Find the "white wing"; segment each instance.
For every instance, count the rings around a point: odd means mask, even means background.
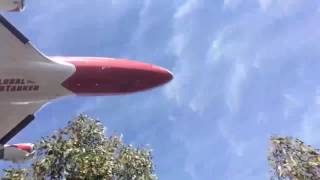
[[[42,54],[35,48],[32,45],[28,39],[12,25],[1,15],[0,16],[0,63],[3,68],[4,65],[8,66],[13,65],[22,65],[25,63],[31,62],[35,62],[35,61],[43,63],[47,62],[48,63],[52,63],[52,61],[50,60]]]
[[[10,103],[12,104],[3,103],[5,104],[0,104],[0,144],[5,144],[20,131],[28,125],[34,118],[34,113],[41,108],[41,106],[45,104],[47,102],[33,102],[32,103],[14,104]]]
[[[33,63],[54,63],[47,58],[31,45],[28,39],[21,33],[12,25],[0,14],[0,69],[5,70],[21,66],[21,67],[33,65]],[[9,102],[0,102],[0,144],[4,144],[8,141],[27,125],[34,119],[34,114],[40,107],[47,102],[33,102],[22,104],[13,104]]]

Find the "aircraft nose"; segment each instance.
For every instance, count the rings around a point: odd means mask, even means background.
[[[157,76],[156,80],[160,81],[159,82],[159,84],[164,84],[172,80],[173,78],[173,74],[168,70],[164,68],[158,66],[152,65],[152,69]]]
[[[76,72],[68,79],[63,84],[63,86],[75,93],[79,95],[112,95],[130,93],[147,90],[164,84],[173,79],[173,75],[171,72],[164,68],[157,66],[134,61],[109,59],[107,58],[79,58],[75,57],[73,58],[69,58],[65,61],[73,64],[76,68]]]
[[[167,83],[173,79],[173,76],[171,72],[164,68],[158,66],[152,65],[151,64],[151,68],[144,71],[146,71],[145,78],[144,77],[142,81],[146,81],[144,83],[145,86],[149,86],[150,87],[149,88],[156,87]],[[144,88],[148,88],[148,87],[146,87]]]

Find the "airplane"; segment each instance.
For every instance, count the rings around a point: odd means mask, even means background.
[[[5,17],[0,14],[0,111],[0,159],[15,162],[22,162],[31,159],[35,153],[34,145],[29,143],[23,144],[5,145],[11,139],[35,119],[35,113],[49,102],[57,98],[74,95],[85,96],[97,96],[120,95],[138,92],[148,90],[162,85],[167,83],[173,79],[173,74],[167,69],[154,65],[131,60],[100,57],[71,57],[55,56],[51,57],[47,56],[34,47],[29,40],[8,21]],[[0,0],[0,12],[19,12],[23,10],[25,4],[24,0]]]

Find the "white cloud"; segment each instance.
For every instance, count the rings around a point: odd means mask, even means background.
[[[177,11],[174,15],[175,18],[183,18],[189,14],[197,8],[201,0],[186,0],[186,1],[183,5],[179,7]]]
[[[242,141],[241,140],[234,137],[233,133],[228,130],[228,126],[224,121],[227,119],[220,119],[218,122],[218,129],[224,139],[227,143],[229,147],[228,148],[229,151],[239,157],[243,156],[246,146],[246,144]]]
[[[222,39],[219,35],[215,40],[213,40],[209,49],[207,53],[206,61],[208,65],[215,65],[222,59],[224,54],[222,49],[221,48]]]
[[[260,5],[261,9],[265,11],[266,10],[269,8],[273,0],[259,0]]]
[[[245,80],[247,76],[247,69],[245,65],[240,63],[236,63],[234,66],[233,72],[231,75],[230,80],[228,84],[229,84],[227,89],[228,93],[226,95],[226,102],[228,106],[231,110],[232,112],[236,112],[238,110],[239,102],[241,94],[240,95],[242,86],[242,84]]]
[[[278,17],[284,16],[288,16],[293,14],[299,11],[305,2],[306,1],[300,0],[259,0],[259,4],[262,11],[267,13],[271,15],[280,16]]]
[[[320,146],[320,138],[319,134],[320,122],[320,111],[319,113],[320,106],[319,102],[320,92],[318,87],[315,91],[314,95],[310,95],[313,97],[304,105],[308,107],[307,108],[302,117],[300,134],[298,134],[302,139],[308,143],[318,147]]]
[[[83,113],[85,114],[96,109],[101,106],[105,103],[106,103],[106,99],[105,98],[97,97],[92,97],[90,98],[82,98],[83,102],[83,104],[82,102],[80,106],[79,106],[77,111],[76,114],[80,114]]]
[[[174,50],[175,55],[180,56],[182,56],[182,54],[186,44],[186,39],[185,34],[181,33],[182,34],[176,34],[172,39],[169,45],[169,49]]]
[[[233,9],[237,8],[237,7],[241,2],[242,4],[242,0],[224,0],[224,7],[227,8]]]
[[[306,113],[303,120],[301,124],[302,129],[301,138],[308,143],[319,146],[320,144],[320,136],[317,134],[319,134],[320,122],[320,114],[317,109],[317,111],[313,111]],[[320,107],[316,108],[319,109],[319,108]]]

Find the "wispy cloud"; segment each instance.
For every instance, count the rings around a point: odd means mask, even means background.
[[[320,105],[319,99],[320,95],[319,87],[315,87],[317,88],[309,95],[309,98],[306,98],[304,102],[305,104],[306,109],[302,115],[301,118],[302,120],[300,126],[301,127],[299,133],[296,135],[298,135],[304,140],[308,143],[318,147],[320,146],[320,137],[318,134],[318,130],[320,126],[320,115],[319,111]]]
[[[176,80],[166,89],[168,98],[181,107],[189,109],[189,113],[200,113],[196,122],[188,122],[190,126],[189,133],[193,132],[194,128],[199,127],[207,138],[202,141],[191,141],[185,138],[184,143],[195,146],[200,146],[209,142],[220,145],[234,153],[231,157],[233,162],[240,156],[249,158],[249,151],[261,152],[258,156],[265,157],[269,135],[278,134],[296,135],[300,128],[298,123],[289,125],[292,121],[301,122],[300,116],[292,117],[300,114],[307,105],[299,103],[300,95],[315,88],[316,81],[309,82],[308,91],[304,85],[304,79],[313,75],[310,74],[298,79],[300,72],[299,67],[302,63],[305,68],[310,69],[309,63],[300,61],[307,54],[313,54],[314,50],[307,49],[305,45],[318,44],[312,38],[319,35],[314,30],[317,25],[315,19],[316,13],[315,8],[310,12],[310,7],[319,5],[315,3],[301,6],[300,1],[289,2],[269,1],[256,1],[256,3],[246,3],[242,1],[226,1],[222,4],[204,1],[199,8],[192,8],[192,16],[180,16],[174,20],[174,31],[170,45],[172,51],[177,58],[175,69]],[[191,176],[204,177],[196,170],[196,163],[201,157],[193,157],[187,161]],[[262,167],[260,163],[247,160],[247,165],[253,168],[258,164]],[[248,170],[245,177],[255,177],[255,172]],[[297,92],[288,96],[283,95],[299,87]],[[215,136],[221,137],[225,142],[211,140]],[[256,170],[264,177],[266,169]],[[210,7],[211,13],[199,13],[205,11],[206,7]],[[220,134],[215,132],[218,120]],[[216,172],[214,177],[227,177]],[[296,16],[303,16],[304,22],[298,20]],[[217,149],[211,149],[212,153],[220,151]],[[189,6],[182,5],[181,10]],[[227,167],[228,162],[221,166]],[[313,36],[306,36],[306,34],[313,34]],[[207,131],[208,126],[213,128]],[[221,156],[226,153],[219,152]],[[243,3],[249,5],[244,7]],[[236,16],[232,16],[235,12]]]
[[[263,12],[267,12],[274,15],[283,16],[291,15],[296,12],[302,9],[300,8],[305,5],[302,4],[306,2],[305,1],[299,0],[285,0],[281,1],[277,0],[259,0],[259,4],[261,9]]]
[[[178,7],[178,9],[174,15],[174,18],[183,18],[191,13],[198,7],[199,3],[201,3],[202,0],[188,0],[186,1],[182,4],[182,5]]]

